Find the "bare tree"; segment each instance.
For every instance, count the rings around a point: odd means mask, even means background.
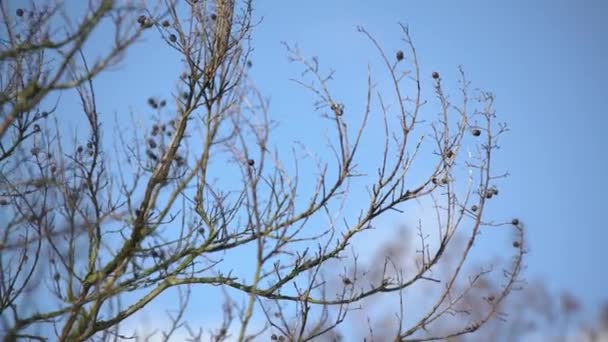
[[[523,228],[517,220],[502,222],[487,219],[486,210],[506,174],[493,170],[493,157],[507,125],[496,121],[493,93],[471,91],[464,72],[460,72],[458,104],[448,96],[440,73],[423,75],[407,26],[399,25],[405,50],[388,53],[364,27],[357,30],[375,47],[382,68],[368,70],[366,97],[358,104],[344,104],[332,91],[333,70],[326,72],[317,58],[307,58],[294,46],[286,46],[289,58],[304,72],[294,81],[313,99],[320,129],[330,129],[326,151],[311,151],[307,147],[272,140],[272,122],[268,104],[249,76],[252,31],[256,24],[250,0],[179,1],[165,0],[150,8],[127,1],[91,0],[84,16],[77,18],[63,4],[52,1],[13,9],[0,1],[3,22],[0,91],[0,235],[0,328],[7,341],[20,339],[64,341],[146,339],[123,332],[121,325],[166,292],[176,291],[180,298],[177,311],[166,318],[171,327],[160,338],[167,341],[178,331],[186,331],[192,340],[268,340],[338,340],[338,326],[366,299],[392,295],[395,326],[379,335],[370,328],[369,339],[412,341],[445,339],[474,332],[496,315],[499,306],[518,284],[525,248]],[[147,102],[154,115],[136,118],[126,128],[117,122],[114,132],[99,113],[95,85],[96,77],[118,62],[142,35],[160,35],[165,43],[157,50],[177,53],[184,70],[168,98],[150,97]],[[387,213],[407,213],[404,204],[423,200],[435,210],[435,222],[419,221],[416,243],[398,240],[413,247],[414,253],[401,253],[399,243],[375,265],[365,265],[353,244],[358,238],[373,239],[381,229],[373,224]],[[506,269],[497,270],[504,279],[490,297],[477,287],[492,271],[489,267],[472,273],[465,266],[482,229],[513,229],[513,259]],[[226,294],[221,326],[207,332],[188,321],[185,313],[192,292],[220,286]],[[59,108],[60,97],[78,97],[87,131],[67,138]],[[113,44],[93,61],[85,51],[94,30],[112,30]],[[381,124],[383,138],[375,147],[375,157],[360,155],[371,122]],[[417,283],[432,289],[425,311],[407,305]],[[424,112],[429,105],[423,94],[425,79],[432,82],[438,114]],[[473,315],[459,306],[473,296],[482,299],[486,308]],[[447,329],[436,329],[439,320],[456,315],[468,317]],[[355,191],[366,193],[366,203],[351,203],[348,195]],[[411,170],[428,164],[433,163],[424,176],[411,176]],[[236,268],[229,257],[248,261],[247,267]],[[388,89],[376,86],[377,78],[389,78]],[[345,215],[344,207],[357,207],[358,215]],[[370,171],[362,164],[377,161]],[[456,244],[457,236],[465,236],[464,244]],[[441,266],[444,259],[453,260],[449,267]],[[102,137],[112,135],[113,146]],[[128,64],[120,72],[128,76]]]

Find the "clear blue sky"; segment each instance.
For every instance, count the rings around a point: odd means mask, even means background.
[[[608,125],[608,99],[605,82],[608,78],[608,20],[608,1],[563,0],[461,1],[444,0],[430,1],[385,0],[381,1],[325,0],[303,1],[259,1],[255,6],[256,14],[265,18],[254,32],[252,76],[271,103],[270,111],[273,118],[282,122],[281,131],[287,132],[291,129],[314,129],[303,114],[312,112],[309,97],[286,79],[297,76],[299,69],[287,62],[286,53],[280,42],[298,43],[304,55],[318,55],[322,64],[337,70],[335,88],[347,103],[356,103],[363,90],[367,62],[372,59],[369,42],[354,29],[362,24],[391,52],[401,47],[398,21],[408,24],[416,45],[424,75],[438,69],[446,80],[455,80],[458,65],[463,65],[474,86],[495,92],[497,96],[496,108],[502,120],[507,121],[512,130],[503,141],[498,160],[498,168],[510,172],[511,176],[505,183],[495,204],[497,218],[519,217],[526,225],[529,247],[527,278],[543,277],[554,290],[567,289],[582,297],[587,308],[608,297],[608,270],[603,261],[607,259],[604,245],[608,240],[608,227],[602,213],[608,203],[608,156],[602,134]],[[149,95],[169,96],[179,69],[176,54],[149,50],[159,42],[150,36],[147,41],[136,46],[118,71],[102,76],[98,83],[98,96],[106,113],[120,112],[126,116],[128,107],[143,109]],[[275,137],[275,141],[290,137],[285,135]],[[489,254],[497,246],[486,246]],[[163,87],[163,82],[172,80],[168,87]]]

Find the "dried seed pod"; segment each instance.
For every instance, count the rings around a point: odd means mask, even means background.
[[[401,50],[400,50],[396,52],[396,57],[397,61],[400,61],[404,59],[404,52]]]
[[[153,20],[150,18],[145,18],[144,23],[142,25],[143,28],[148,29],[146,28],[150,28],[155,25],[154,24]]]
[[[330,108],[337,116],[341,116],[343,115],[344,105],[335,103],[332,103],[330,107]]]
[[[153,138],[149,138],[148,141],[148,143],[149,147],[153,149],[157,147],[157,143],[156,142]]]
[[[158,105],[155,99],[153,98],[149,98],[147,101],[150,106],[155,109],[159,108],[158,107]]]
[[[154,161],[157,161],[158,159],[157,155],[152,151],[151,150],[147,150],[146,153],[149,158]]]
[[[178,167],[180,167],[184,165],[185,165],[185,159],[181,156],[176,154],[175,158],[174,159],[176,162]]]

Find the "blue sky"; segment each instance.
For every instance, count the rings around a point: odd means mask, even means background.
[[[608,2],[602,1],[427,1],[387,0],[381,1],[325,0],[303,1],[259,1],[255,6],[256,14],[264,18],[253,34],[252,78],[269,99],[271,116],[281,124],[274,142],[290,138],[290,130],[310,131],[311,142],[319,137],[306,116],[313,113],[310,96],[287,80],[297,76],[300,68],[288,62],[281,42],[297,43],[304,55],[319,56],[322,66],[336,68],[335,92],[346,102],[361,105],[367,64],[377,57],[371,54],[370,43],[355,29],[358,24],[368,29],[391,54],[398,49],[404,49],[397,22],[408,24],[418,52],[423,74],[430,81],[430,72],[438,70],[447,82],[455,82],[459,65],[463,65],[474,86],[495,92],[497,96],[496,108],[500,118],[509,124],[511,131],[503,140],[496,167],[512,174],[504,183],[492,210],[497,219],[519,218],[526,224],[529,249],[526,278],[543,277],[555,291],[566,289],[583,298],[587,308],[591,309],[601,300],[608,298],[608,275],[604,245],[608,239],[608,226],[603,216],[607,202],[604,197],[608,190],[608,155],[601,133],[608,125],[608,98],[604,82],[608,79],[608,58],[606,38],[608,31]],[[136,45],[118,69],[99,78],[97,85],[102,113],[127,115],[129,108],[136,112],[146,109],[145,100],[151,95],[168,97],[174,86],[174,80],[168,88],[165,83],[179,74],[179,59],[169,49],[149,50],[159,42],[148,33],[145,41]],[[499,245],[480,246],[490,255]]]
[[[336,79],[347,78],[353,73],[365,74],[365,59],[372,57],[358,55],[370,45],[355,29],[355,25],[363,25],[388,47],[398,47],[400,37],[397,22],[409,24],[425,74],[437,69],[447,78],[456,76],[457,67],[462,64],[474,86],[495,92],[497,96],[496,109],[501,118],[510,125],[511,131],[503,141],[497,164],[512,175],[504,183],[497,206],[496,217],[518,216],[526,224],[530,251],[527,261],[529,278],[542,277],[556,290],[567,289],[583,297],[589,307],[608,296],[608,275],[604,245],[608,238],[608,226],[602,215],[606,205],[608,158],[601,132],[608,126],[608,99],[604,83],[608,76],[606,35],[608,31],[608,3],[601,1],[477,1],[385,1],[379,2],[357,1],[262,2],[255,8],[265,19],[256,31],[253,75],[272,99],[272,108],[278,112],[289,103],[271,91],[282,88],[272,84],[290,72],[278,41],[297,42],[304,53],[319,56],[322,62],[337,69]],[[266,77],[271,69],[274,77]]]

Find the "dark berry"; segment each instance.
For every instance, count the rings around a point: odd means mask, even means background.
[[[397,61],[400,61],[404,59],[404,55],[403,51],[399,50],[398,52],[397,50],[396,57]]]
[[[155,99],[153,98],[149,98],[147,102],[148,102],[148,103],[152,108],[157,109],[158,107],[158,105]]]
[[[154,161],[157,161],[158,160],[158,156],[153,152],[151,150],[147,150],[146,153],[149,158]]]

